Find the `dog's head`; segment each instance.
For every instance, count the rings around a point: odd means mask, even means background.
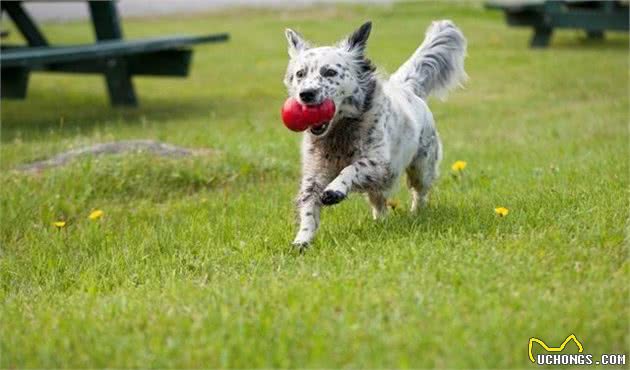
[[[332,99],[336,107],[335,115],[331,121],[317,128],[310,128],[310,133],[319,137],[324,136],[337,124],[342,124],[344,118],[357,118],[370,108],[372,95],[375,87],[374,67],[365,55],[366,44],[371,30],[371,22],[366,22],[351,35],[334,46],[313,47],[298,33],[290,29],[286,29],[286,37],[288,41],[288,50],[290,58],[284,81],[289,95],[305,105],[317,105],[327,99]]]

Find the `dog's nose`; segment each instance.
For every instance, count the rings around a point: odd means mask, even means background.
[[[318,94],[318,90],[314,89],[306,89],[308,90],[304,90],[299,93],[299,96],[302,102],[306,104],[313,103],[315,102]]]

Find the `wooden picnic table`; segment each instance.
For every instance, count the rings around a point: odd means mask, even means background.
[[[610,0],[593,1],[589,0],[493,0],[485,2],[488,9],[496,9],[504,11],[508,25],[530,27],[534,28],[534,33],[530,43],[531,47],[548,47],[554,29],[563,28],[584,29],[589,38],[604,39],[604,31],[622,31],[627,32],[630,28],[628,1]]]
[[[0,5],[2,11],[7,13],[29,45],[2,45],[0,53],[1,79],[1,98],[22,99],[26,97],[29,76],[32,71],[102,74],[105,78],[112,105],[136,106],[138,102],[131,76],[138,75],[169,76],[184,77],[188,75],[193,51],[188,47],[199,43],[227,41],[229,36],[226,32],[201,36],[175,36],[136,40],[124,40],[120,18],[114,1],[87,1],[96,38],[96,43],[70,46],[64,45],[51,45],[23,5],[22,1],[1,1]]]

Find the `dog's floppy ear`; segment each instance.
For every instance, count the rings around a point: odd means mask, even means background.
[[[301,35],[297,32],[291,29],[287,28],[285,31],[285,35],[287,39],[288,43],[288,50],[289,56],[293,58],[297,55],[302,51],[308,48],[308,44]]]
[[[346,48],[348,51],[355,52],[362,54],[365,50],[372,26],[372,22],[368,21],[362,25],[351,35],[343,43],[342,41],[342,46]]]

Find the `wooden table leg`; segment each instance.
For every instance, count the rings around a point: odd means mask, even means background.
[[[116,106],[120,105],[133,106],[137,106],[138,102],[128,66],[127,61],[123,58],[112,58],[107,61],[105,75],[111,103]],[[119,17],[115,5],[114,1],[89,1],[90,12],[96,36],[98,41],[106,40],[123,39],[122,30]]]
[[[1,4],[2,10],[5,10],[13,21],[30,46],[45,46],[49,44],[46,39],[33,20],[24,9],[20,1],[3,1]]]
[[[0,3],[2,11],[6,11],[18,29],[30,46],[38,47],[43,46],[47,46],[48,42],[45,37],[29,14],[25,10],[20,1],[3,1]],[[26,97],[30,73],[30,69],[25,67],[4,68],[1,75],[1,96],[9,98],[22,99]]]
[[[534,34],[529,45],[533,48],[544,48],[548,46],[553,32],[553,28],[543,27],[536,27],[534,30]]]
[[[28,68],[18,67],[12,67],[10,68],[3,68],[1,76],[1,82],[0,87],[2,98],[23,99],[27,96],[26,95],[29,77],[30,72]]]

